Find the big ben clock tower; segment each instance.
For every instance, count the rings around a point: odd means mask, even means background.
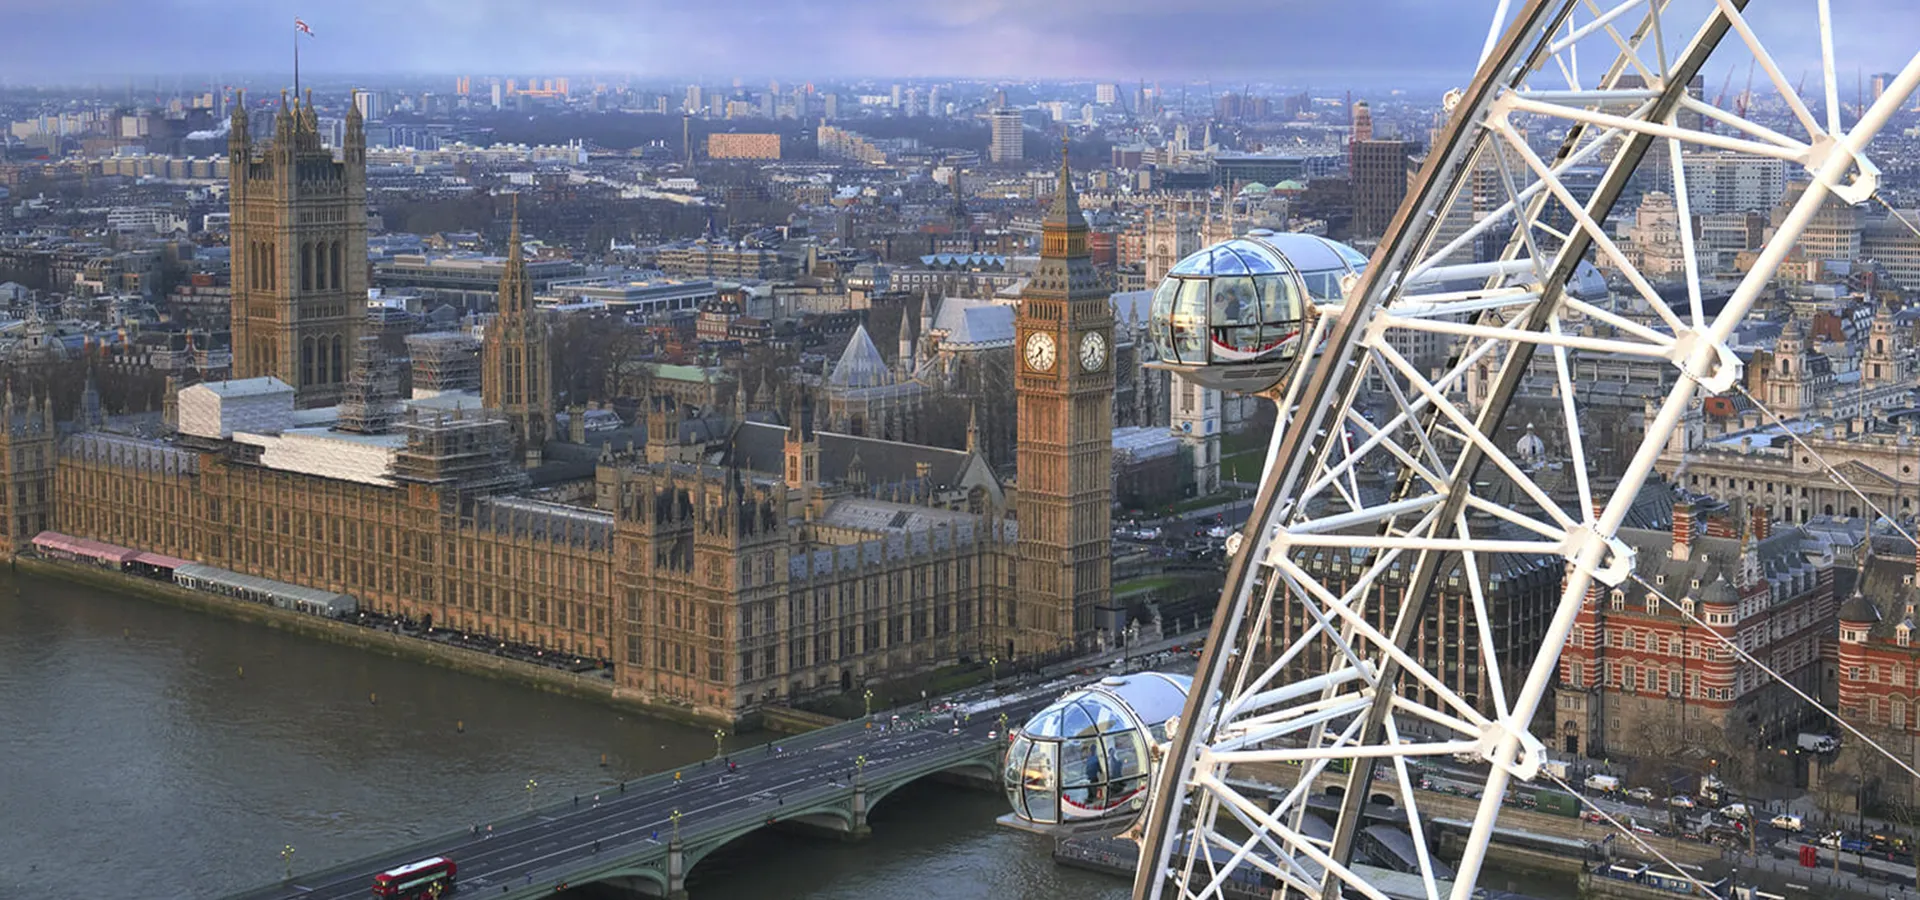
[[[1012,642],[1022,656],[1092,645],[1098,608],[1108,605],[1111,596],[1110,561],[1112,479],[1112,308],[1088,252],[1088,228],[1071,187],[1064,142],[1059,184],[1043,228],[1041,262],[1022,293],[1016,320],[1015,373],[1018,429],[1016,514],[1019,528],[1017,579],[1012,603]]]

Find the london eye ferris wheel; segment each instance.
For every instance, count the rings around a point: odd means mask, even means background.
[[[1204,386],[1264,395],[1281,410],[1252,518],[1233,540],[1226,588],[1181,718],[1171,723],[1138,836],[1142,848],[1135,900],[1224,897],[1253,878],[1283,896],[1388,899],[1356,866],[1354,850],[1374,797],[1405,818],[1419,891],[1428,897],[1470,898],[1510,786],[1559,781],[1535,724],[1583,605],[1618,587],[1681,612],[1680,598],[1650,580],[1620,530],[1678,422],[1707,395],[1744,390],[1732,339],[1823,205],[1878,201],[1872,145],[1920,82],[1920,54],[1882,84],[1872,102],[1841,102],[1835,27],[1873,28],[1869,10],[1837,4],[1863,21],[1835,23],[1828,1],[1786,4],[1735,0],[1500,0],[1473,78],[1445,98],[1449,116],[1371,261],[1350,260],[1336,290],[1310,284],[1258,235],[1210,247],[1179,265],[1156,296],[1150,329],[1166,366]],[[1703,252],[1691,227],[1677,227],[1679,300],[1669,300],[1606,225],[1639,174],[1657,179],[1689,222],[1686,156],[1704,148],[1779,160],[1804,183],[1717,312],[1702,296]],[[1668,368],[1671,376],[1649,400],[1644,438],[1604,475],[1591,463],[1591,421],[1577,408],[1573,356],[1582,352],[1616,355]],[[1457,864],[1444,866],[1423,836],[1418,763],[1461,754],[1488,763]],[[1520,649],[1498,641],[1490,560],[1518,555],[1548,560],[1565,570],[1538,644]],[[1540,384],[1566,459],[1551,486],[1500,429],[1528,377]],[[1756,67],[1778,100],[1723,109],[1688,91],[1708,67]],[[1447,614],[1471,653],[1446,662],[1421,653],[1422,629],[1442,588],[1460,601]],[[1568,285],[1597,264],[1635,314]],[[1329,778],[1340,785],[1329,830],[1308,827],[1308,801]],[[1783,71],[1790,53],[1816,67],[1821,79],[1808,100]],[[1420,365],[1408,347],[1445,345],[1444,365]],[[1471,665],[1477,687],[1469,694],[1447,669]],[[1726,650],[1768,676],[1774,672],[1731,641]],[[1293,784],[1273,787],[1274,765],[1293,766]]]

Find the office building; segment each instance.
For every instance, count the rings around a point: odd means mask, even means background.
[[[989,117],[991,132],[989,153],[991,162],[998,164],[1016,163],[1024,159],[1024,129],[1021,112],[1003,108],[994,110]]]
[[[1350,146],[1351,156],[1353,218],[1351,230],[1357,237],[1382,237],[1405,197],[1409,186],[1409,158],[1420,148],[1413,142],[1390,139],[1354,141]]]

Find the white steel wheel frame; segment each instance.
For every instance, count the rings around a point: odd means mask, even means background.
[[[1805,13],[1819,40],[1826,86],[1825,121],[1816,120],[1744,16],[1746,0],[1714,0],[1704,17],[1676,23],[1666,0],[1529,0],[1512,17],[1503,0],[1471,86],[1448,97],[1452,115],[1365,274],[1339,303],[1322,309],[1296,375],[1269,393],[1282,409],[1248,531],[1231,539],[1228,579],[1186,708],[1167,745],[1138,834],[1142,850],[1134,898],[1221,898],[1236,871],[1255,870],[1293,896],[1387,898],[1350,866],[1366,797],[1385,789],[1405,812],[1427,897],[1469,898],[1510,781],[1539,775],[1543,745],[1529,730],[1588,592],[1623,582],[1634,573],[1633,551],[1615,536],[1678,420],[1700,395],[1734,388],[1741,369],[1727,342],[1824,202],[1864,203],[1877,188],[1877,171],[1862,151],[1920,81],[1920,54],[1851,125],[1843,128],[1827,0]],[[1704,313],[1692,230],[1680,228],[1687,308],[1672,310],[1601,226],[1649,148],[1665,149],[1680,221],[1688,218],[1682,145],[1738,150],[1784,160],[1811,181],[1718,314]],[[1670,363],[1677,374],[1611,495],[1593,485],[1573,399],[1569,350],[1625,354]],[[1555,377],[1578,505],[1560,503],[1492,439],[1535,353],[1545,353]],[[1513,552],[1564,560],[1564,583],[1537,655],[1506,661],[1494,641],[1481,562]],[[1470,752],[1492,763],[1451,889],[1434,876],[1409,760]],[[1417,659],[1413,643],[1443,564],[1461,564],[1490,711],[1469,702]],[[1745,47],[1781,96],[1805,137],[1793,137],[1688,97],[1686,86],[1721,44]],[[1656,328],[1566,294],[1566,280],[1589,254],[1624,278]],[[1335,759],[1352,762],[1331,839],[1308,836],[1301,823],[1315,781]],[[1436,237],[1445,212],[1468,194],[1476,169],[1498,186],[1499,205],[1442,247]],[[1423,373],[1396,347],[1421,332],[1455,342],[1449,366]],[[1246,766],[1297,765],[1297,783],[1273,801],[1246,780]],[[1462,250],[1495,227],[1512,229],[1499,263],[1473,265]],[[1300,564],[1313,551],[1348,553],[1355,574],[1337,584]],[[1560,177],[1572,166],[1605,166],[1600,184],[1581,198]],[[1406,288],[1447,276],[1486,279],[1477,290],[1422,294]],[[1284,671],[1313,645],[1325,651],[1326,669],[1302,681]],[[1268,645],[1275,621],[1298,612],[1305,627],[1290,643]],[[1577,51],[1605,43],[1609,65],[1583,79]],[[1563,136],[1552,160],[1532,149],[1523,127]],[[1469,391],[1468,372],[1490,362],[1498,373],[1488,386]],[[1419,742],[1403,732],[1413,722],[1439,736]],[[1478,485],[1482,474],[1501,481],[1502,497]],[[1362,482],[1388,475],[1389,490],[1367,490]],[[1382,788],[1371,786],[1378,763],[1387,763]]]

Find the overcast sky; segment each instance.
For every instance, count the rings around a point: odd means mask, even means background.
[[[1477,56],[1494,0],[722,0],[91,0],[0,0],[0,78],[37,81],[128,74],[178,76],[195,83],[230,73],[264,73],[290,68],[291,21],[299,14],[316,32],[302,47],[303,69],[314,73],[631,74],[807,78],[858,76],[1064,77],[1265,80],[1293,83],[1465,77]],[[1835,5],[1844,83],[1858,70],[1894,69],[1920,46],[1918,0],[1849,0]],[[1812,24],[1812,3],[1755,3],[1761,28],[1789,24],[1803,36]],[[1786,48],[1781,64],[1791,78],[1818,60],[1812,48]]]

